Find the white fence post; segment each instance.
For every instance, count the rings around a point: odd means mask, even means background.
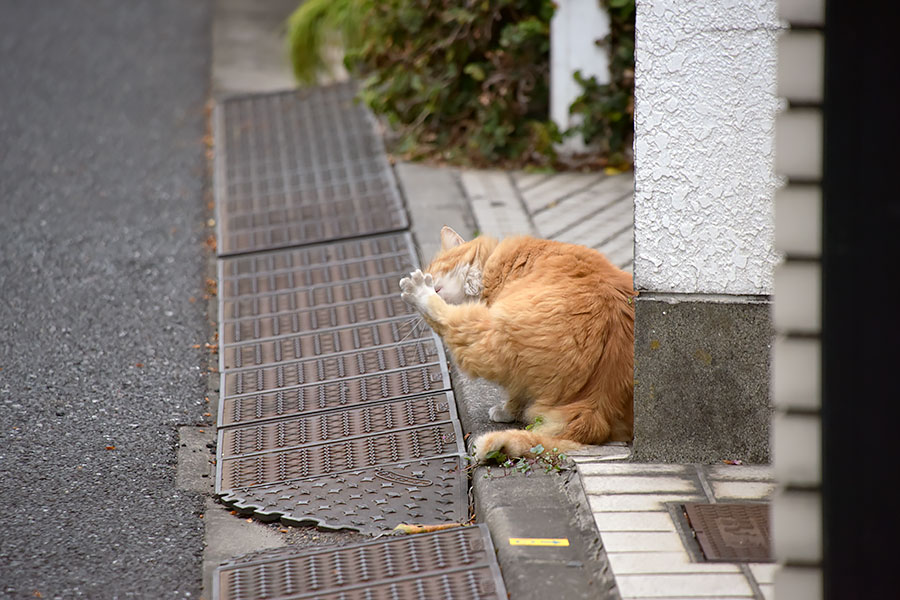
[[[569,107],[583,91],[574,78],[574,73],[580,70],[585,79],[594,76],[600,84],[610,83],[608,51],[605,47],[598,46],[596,42],[610,34],[610,21],[607,13],[598,0],[558,0],[558,5],[551,22],[550,38],[551,42],[550,93],[550,117],[562,131],[578,123],[569,113]],[[587,149],[579,136],[568,139],[557,149],[561,152],[579,152]]]

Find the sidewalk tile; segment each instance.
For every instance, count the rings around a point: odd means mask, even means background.
[[[600,532],[627,531],[675,531],[675,527],[668,512],[603,512],[593,515]]]
[[[589,217],[572,227],[553,236],[557,240],[570,243],[585,245],[591,247],[598,247],[616,234],[633,225],[633,204],[630,197],[614,204],[607,209]]]
[[[586,493],[593,494],[657,492],[683,492],[698,493],[693,481],[673,477],[615,476],[583,476],[583,482]]]
[[[603,455],[593,454],[575,454],[569,453],[567,455],[571,460],[580,465],[589,464],[601,464],[628,459],[630,455],[630,450],[624,448],[617,451],[612,451]]]
[[[740,568],[736,564],[725,563],[692,562],[685,551],[678,552],[635,552],[609,553],[608,557],[613,571],[617,576],[622,575],[695,573],[741,573]]]
[[[631,270],[626,268],[633,263],[633,248],[634,244],[633,235],[633,228],[630,228],[618,234],[612,239],[598,247],[596,249],[606,256],[608,260],[616,266],[625,270]]]
[[[770,584],[774,583],[774,577],[779,565],[775,563],[750,563],[748,566],[756,581],[761,584]]]
[[[771,481],[775,478],[771,467],[758,465],[748,466],[711,465],[704,468],[707,477],[712,480],[765,481]]]
[[[623,598],[694,597],[753,597],[753,591],[743,574],[717,574],[639,575],[628,575],[617,577],[616,581]]]
[[[561,201],[556,205],[533,215],[534,223],[541,235],[549,237],[570,227],[618,202],[624,202],[633,203],[632,197],[633,178],[624,176],[607,179],[588,189],[577,193]]]
[[[521,192],[522,197],[529,213],[533,213],[551,204],[591,186],[605,178],[602,174],[594,173],[587,174],[581,173],[562,173]]]
[[[689,494],[625,494],[589,495],[588,499],[592,512],[614,512],[633,511],[637,512],[644,511],[661,511],[666,510],[666,503],[707,502],[706,498],[699,492],[695,495]]]
[[[759,500],[761,501],[770,499],[775,489],[775,484],[768,482],[723,481],[712,481],[711,484],[715,497],[720,500],[734,500],[738,499],[747,500]]]
[[[466,195],[469,199],[476,220],[482,232],[502,239],[507,236],[533,233],[533,228],[521,204],[511,181],[505,171],[468,171],[461,172],[461,182]]]
[[[579,466],[579,472],[583,475],[656,475],[664,474],[667,475],[673,474],[678,475],[693,475],[694,469],[685,465],[663,464],[625,463],[600,463],[598,464],[584,464]]]
[[[519,171],[512,174],[517,188],[521,191],[531,188],[547,179],[555,176],[555,173],[532,173]]]
[[[601,539],[607,552],[667,552],[684,551],[682,540],[677,533],[673,532],[601,532]]]

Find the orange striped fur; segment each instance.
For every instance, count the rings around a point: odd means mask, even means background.
[[[502,242],[483,235],[467,243],[449,227],[441,231],[442,248],[425,273],[417,272],[402,280],[403,299],[417,307],[433,330],[442,337],[462,371],[501,384],[508,391],[508,401],[490,410],[494,421],[539,422],[530,430],[511,429],[483,434],[474,441],[476,458],[482,459],[494,450],[510,456],[527,456],[538,443],[548,450],[568,451],[586,444],[632,440],[634,290],[631,275],[615,267],[600,253],[586,247],[527,237],[505,238]]]

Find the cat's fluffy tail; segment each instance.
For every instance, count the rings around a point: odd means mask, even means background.
[[[510,429],[482,434],[476,438],[473,444],[475,458],[480,461],[487,459],[495,450],[509,457],[534,457],[537,453],[532,449],[540,447],[545,451],[556,454],[572,451],[584,447],[579,443],[568,439],[557,437],[532,430]]]

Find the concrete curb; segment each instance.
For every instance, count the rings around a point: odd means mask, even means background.
[[[567,469],[559,473],[530,472],[523,474],[513,469],[480,467],[474,472],[473,487],[477,520],[486,523],[492,535],[510,598],[523,599],[556,597],[570,599],[619,599],[611,571],[576,471]],[[511,540],[564,540],[564,545],[515,545]]]

